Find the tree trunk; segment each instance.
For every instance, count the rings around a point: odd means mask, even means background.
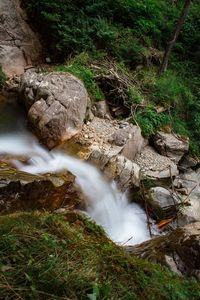
[[[181,30],[185,20],[188,14],[191,3],[191,0],[185,0],[184,6],[182,10],[181,14],[175,29],[171,38],[167,45],[163,58],[158,74],[159,76],[163,74],[166,70],[168,65],[169,57],[173,47],[175,44],[179,34]]]

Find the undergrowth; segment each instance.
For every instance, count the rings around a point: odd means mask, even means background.
[[[1,237],[0,244],[0,299],[64,299],[79,300],[83,299],[110,300],[137,300],[148,299],[177,300],[200,299],[200,289],[198,283],[193,279],[187,279],[181,278],[162,267],[134,257],[127,256],[122,249],[106,238],[101,228],[84,217],[77,215],[71,220],[65,216],[36,213],[19,213],[0,217],[0,233]]]
[[[116,104],[116,91],[105,91],[98,82],[96,75],[106,71],[104,67],[104,61],[113,63],[117,66],[123,66],[122,71],[130,74],[135,78],[129,86],[119,86],[118,90],[120,95],[119,103],[121,107],[124,97],[131,116],[130,106],[134,106],[132,111],[136,114],[135,119],[142,129],[144,135],[148,138],[167,123],[175,133],[184,134],[190,138],[190,148],[194,154],[200,156],[199,140],[200,136],[200,87],[199,66],[200,58],[199,37],[200,20],[199,16],[200,8],[200,1],[193,1],[188,15],[177,41],[170,58],[168,71],[158,79],[157,73],[165,48],[179,17],[184,1],[156,0],[114,0],[98,0],[76,1],[64,0],[61,5],[60,0],[26,0],[21,2],[34,26],[41,33],[46,54],[51,57],[52,62],[63,63],[56,70],[69,72],[82,79],[92,100],[96,101],[114,98]],[[97,69],[92,67],[97,60],[101,62]],[[166,111],[160,113],[158,107],[163,107]]]

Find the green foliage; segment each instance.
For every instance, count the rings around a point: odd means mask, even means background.
[[[103,93],[95,81],[95,74],[93,70],[89,65],[90,59],[87,53],[83,52],[84,53],[79,54],[69,61],[67,65],[60,65],[56,67],[56,71],[68,72],[79,78],[83,81],[86,88],[89,94],[91,99],[95,101],[100,101],[104,99],[104,97]]]
[[[187,97],[188,97],[186,89],[186,87],[183,83],[181,79],[174,73],[170,71],[166,72],[165,72],[163,76],[162,76],[157,79],[153,88],[152,100],[157,104],[167,106],[171,105],[173,106],[181,103]]]
[[[6,79],[6,77],[3,71],[2,72],[2,68],[0,64],[0,91],[2,89],[5,83]]]
[[[95,49],[102,49],[106,50],[107,54],[111,54],[119,59],[124,61],[131,66],[143,62],[146,54],[146,40],[150,41],[154,46],[159,47],[166,41],[171,32],[176,15],[178,11],[177,6],[170,5],[163,0],[139,0],[135,1],[129,0],[118,0],[113,2],[112,0],[102,0],[72,1],[68,0],[62,1],[62,6],[59,0],[50,1],[44,0],[24,0],[23,4],[35,26],[40,29],[44,39],[48,45],[48,49],[55,58],[59,55],[59,57],[66,57],[72,53],[79,53],[83,51],[95,51]]]
[[[4,216],[0,216],[0,271],[0,299],[42,299],[97,300],[151,300],[156,299],[175,300],[198,300],[200,296],[199,284],[193,279],[180,278],[163,267],[126,255],[123,249],[107,239],[102,230],[100,230],[84,217],[76,214],[71,224],[67,216],[36,213],[23,213]]]
[[[148,108],[137,112],[136,119],[140,125],[145,136],[149,136],[168,122],[175,132],[186,134],[190,137],[192,151],[200,155],[198,143],[200,132],[200,78],[199,74],[200,50],[199,42],[200,38],[200,20],[199,16],[200,10],[200,1],[193,1],[188,15],[170,58],[169,70],[161,77],[157,78],[157,68],[163,51],[178,20],[184,1],[178,1],[176,4],[169,0],[115,0],[87,0],[83,1],[77,0],[37,0],[25,0],[21,3],[25,8],[34,26],[39,30],[46,45],[46,51],[51,57],[53,62],[62,62],[70,58],[70,62],[66,65],[57,67],[57,70],[67,71],[82,79],[92,100],[103,100],[105,97],[95,81],[95,70],[91,68],[92,61],[88,58],[111,61],[124,66],[131,72],[136,72],[137,82],[130,86],[127,92],[129,104],[144,102]],[[162,106],[170,110],[170,114],[165,113],[157,114],[153,109],[149,110],[148,106]],[[142,71],[133,71],[142,67]],[[85,53],[89,53],[88,57]]]
[[[169,124],[170,124],[170,118],[168,114],[164,113],[157,113],[154,109],[150,107],[146,107],[146,108],[137,112],[135,116],[135,119],[139,125],[141,129],[144,136],[148,138],[158,130],[163,127]]]
[[[128,102],[130,105],[133,104],[138,104],[142,102],[143,98],[141,94],[137,89],[137,88],[133,86],[129,86],[127,93],[128,95]]]

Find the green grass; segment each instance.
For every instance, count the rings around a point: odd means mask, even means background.
[[[106,238],[101,228],[97,226],[84,217],[76,215],[72,217],[37,213],[18,213],[0,217],[0,233],[1,237],[0,244],[0,299],[63,299],[80,300],[84,299],[109,300],[138,300],[142,299],[157,300],[162,299],[177,300],[200,299],[200,286],[194,279],[186,279],[178,277],[163,267],[132,257],[127,256],[122,249]]]
[[[91,100],[95,101],[99,101],[104,100],[104,96],[103,93],[95,81],[95,73],[93,69],[89,66],[90,64],[90,59],[89,55],[85,52],[83,52],[76,56],[72,59],[68,61],[66,65],[57,65],[55,68],[56,71],[68,72],[72,74],[82,80],[88,92],[91,99]]]

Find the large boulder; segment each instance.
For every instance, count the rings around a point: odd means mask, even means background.
[[[77,156],[90,162],[98,167],[105,175],[110,180],[115,180],[117,183],[119,188],[124,191],[130,187],[139,186],[140,178],[140,168],[132,159],[135,155],[141,151],[143,146],[145,143],[139,128],[123,121],[104,119],[94,117],[92,121],[84,125],[82,131],[71,140],[61,146],[62,149],[70,154]]]
[[[16,74],[21,74],[24,72],[24,68],[28,65],[36,64],[41,61],[41,55],[42,49],[41,45],[37,36],[30,27],[27,22],[27,17],[25,13],[21,9],[19,3],[21,2],[18,0],[1,0],[0,3],[0,63],[2,66],[4,71],[8,76]]]
[[[177,229],[173,232],[167,236],[163,236],[155,238],[151,240],[136,246],[130,246],[126,248],[129,254],[137,256],[142,258],[147,259],[153,262],[158,263],[165,265],[175,272],[181,275],[195,276],[200,279],[200,222],[196,222],[188,225],[182,228]]]
[[[47,74],[40,74],[32,70],[26,71],[22,77],[20,88],[20,99],[25,105],[28,111],[28,122],[33,131],[42,143],[46,145],[48,148],[52,148],[64,141],[69,139],[80,131],[82,127],[86,112],[88,97],[87,92],[82,82],[71,74],[65,73],[52,72]]]
[[[160,154],[168,157],[176,163],[178,163],[185,153],[187,153],[189,149],[189,140],[188,138],[172,134],[166,133],[160,131],[158,132],[157,132],[153,139],[154,141],[154,145],[156,149]]]
[[[61,207],[75,208],[79,205],[80,201],[79,193],[76,188],[74,184],[75,177],[71,173],[67,172],[61,175],[50,175],[50,174],[38,176],[19,171],[9,166],[5,163],[0,162],[0,213],[5,213],[17,211],[39,209],[53,211]]]

